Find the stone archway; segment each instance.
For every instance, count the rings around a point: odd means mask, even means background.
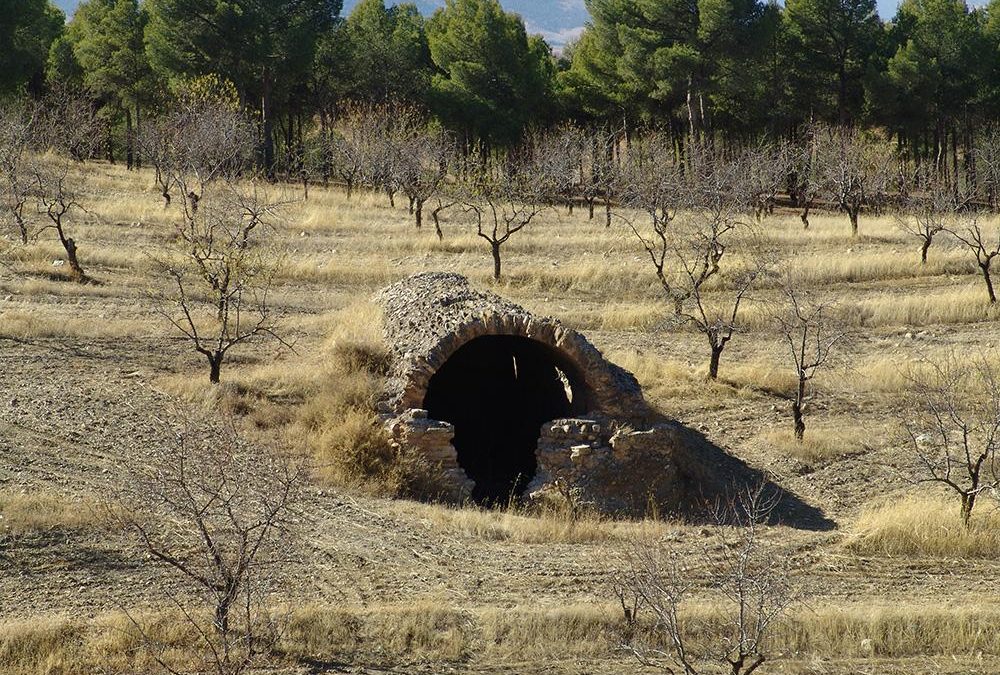
[[[458,464],[475,484],[471,496],[478,503],[501,504],[520,496],[537,475],[537,449],[543,423],[587,412],[582,379],[573,366],[547,345],[521,336],[489,335],[476,338],[464,344],[431,377],[422,406],[432,419],[450,423],[455,428],[452,443],[456,451]]]
[[[392,369],[380,410],[397,447],[433,462],[457,499],[473,498],[484,503],[502,503],[523,493],[531,497],[568,486],[606,511],[646,509],[650,498],[670,491],[676,475],[672,454],[677,441],[672,425],[661,423],[646,405],[634,376],[608,361],[584,336],[551,318],[537,317],[495,294],[473,289],[465,277],[447,273],[426,273],[409,277],[383,290],[377,298],[384,311],[384,333],[393,356]]]

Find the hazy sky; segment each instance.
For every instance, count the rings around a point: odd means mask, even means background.
[[[501,0],[501,4],[507,9],[521,14],[530,32],[542,34],[553,46],[560,46],[579,35],[588,17],[583,0]],[[899,0],[879,0],[878,5],[880,15],[884,18],[891,18],[894,14]],[[429,13],[436,7],[444,4],[444,0],[414,0],[424,12]],[[70,14],[80,0],[55,0],[57,4]],[[357,0],[345,0],[345,15]]]

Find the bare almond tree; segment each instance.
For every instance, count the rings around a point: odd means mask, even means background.
[[[771,144],[761,142],[745,150],[741,159],[746,171],[748,198],[753,208],[755,219],[759,223],[768,215],[773,214],[779,193],[785,186],[793,159],[794,148],[786,142]]]
[[[0,122],[0,167],[2,184],[0,188],[1,205],[12,222],[22,243],[26,243],[49,231],[54,231],[66,255],[72,278],[80,282],[89,281],[79,259],[77,242],[70,234],[71,223],[85,211],[77,188],[80,178],[77,168],[81,161],[90,157],[96,143],[89,100],[85,98],[63,98],[52,94],[42,105],[34,106],[26,103],[6,110]]]
[[[88,278],[79,260],[77,243],[69,233],[69,228],[75,216],[84,212],[76,185],[78,179],[74,171],[73,161],[64,156],[54,156],[40,159],[32,163],[31,175],[38,211],[44,218],[39,224],[36,235],[48,230],[54,231],[65,252],[72,277],[76,282],[87,283]]]
[[[623,175],[625,179],[624,203],[630,210],[620,214],[645,250],[676,318],[691,325],[707,339],[710,349],[708,378],[717,379],[722,352],[738,330],[739,311],[747,295],[769,267],[770,259],[749,221],[748,214],[752,208],[748,177],[752,168],[742,161],[735,162],[709,158],[707,153],[696,169],[684,176],[673,162],[662,163],[663,148],[658,150],[655,139],[648,139],[645,146],[632,154]],[[736,242],[743,243],[744,263],[723,272],[721,262],[728,248]],[[742,229],[742,240],[736,237]]]
[[[25,102],[0,107],[0,210],[8,224],[12,226],[21,242],[27,244],[31,234],[33,190],[31,154],[37,141],[39,114],[37,107]]]
[[[227,104],[213,101],[182,102],[175,108],[156,120],[146,124],[138,140],[139,153],[154,169],[155,180],[163,198],[165,207],[170,207],[175,189],[184,197],[187,209],[197,209],[197,205],[209,185],[218,180],[237,177],[248,171],[252,163],[254,144],[253,125],[240,111]]]
[[[278,332],[278,318],[269,298],[278,268],[279,257],[268,244],[266,234],[273,226],[280,203],[273,201],[259,183],[240,184],[225,182],[215,188],[197,208],[191,208],[187,199],[182,218],[176,227],[180,255],[162,259],[154,257],[162,273],[171,282],[169,291],[154,293],[159,313],[179,331],[208,362],[210,383],[220,382],[221,367],[230,350],[245,343],[268,339],[289,346]]]
[[[805,131],[802,140],[798,143],[788,146],[787,185],[787,191],[794,204],[801,209],[800,217],[804,230],[810,227],[809,214],[821,192],[820,176],[816,164],[816,128],[809,127]]]
[[[500,281],[502,269],[501,250],[510,238],[531,224],[534,219],[546,209],[549,196],[544,180],[536,173],[522,170],[512,164],[476,154],[469,161],[466,181],[462,185],[458,198],[464,212],[476,227],[476,234],[489,244],[494,265],[493,272],[493,281]]]
[[[579,198],[581,185],[583,181],[585,136],[582,130],[574,125],[568,124],[543,134],[535,134],[528,140],[531,156],[531,165],[524,170],[536,171],[542,180],[548,184],[548,190],[554,203],[558,202],[566,205],[571,216],[574,211],[575,201]]]
[[[816,131],[817,154],[816,158],[818,178],[822,193],[849,217],[853,237],[858,235],[860,214],[863,210],[879,203],[883,198],[893,174],[894,153],[890,144],[880,137],[856,128],[829,127]]]
[[[947,232],[956,240],[974,257],[985,284],[990,304],[996,304],[997,298],[992,278],[992,264],[994,260],[1000,253],[1000,228],[994,224],[980,222],[979,214],[972,212],[967,212],[954,219],[951,225],[947,228]]]
[[[645,666],[692,675],[716,671],[720,664],[732,675],[751,675],[768,661],[767,641],[776,623],[796,601],[788,560],[764,535],[765,525],[771,518],[779,498],[760,487],[744,491],[718,518],[717,547],[704,549],[701,559],[692,565],[662,542],[633,542],[622,570],[615,581],[615,591],[624,613],[623,648]],[[700,590],[715,608],[715,616],[701,621],[689,613]],[[702,580],[695,575],[704,568]]]
[[[836,314],[834,302],[815,298],[811,292],[800,288],[792,275],[788,275],[782,290],[783,301],[776,306],[773,316],[780,339],[788,348],[795,370],[797,385],[792,401],[793,424],[795,437],[801,442],[805,431],[804,413],[808,383],[813,380],[818,371],[828,364],[836,348],[849,338],[850,332]]]
[[[283,565],[288,562],[288,538],[293,534],[307,485],[307,466],[242,439],[233,426],[221,427],[204,425],[173,430],[173,441],[132,444],[132,455],[117,464],[121,472],[107,500],[105,512],[111,524],[130,539],[144,554],[142,562],[170,574],[188,585],[191,594],[167,594],[197,636],[205,662],[196,672],[235,675],[260,666],[275,642],[276,632],[266,596],[280,585]],[[132,619],[150,647],[161,666],[173,674],[179,672],[170,662],[167,646],[154,644],[138,619]]]
[[[988,490],[994,490],[999,486],[997,451],[1000,440],[1000,374],[997,370],[995,353],[971,358],[952,353],[939,360],[926,359],[909,374],[910,388],[902,421],[910,441],[910,446],[923,472],[918,482],[944,485],[957,494],[961,502],[961,518],[967,528],[979,495]]]
[[[937,235],[953,227],[956,215],[968,205],[968,200],[962,198],[934,172],[921,172],[916,175],[910,190],[903,200],[903,207],[896,215],[898,227],[907,234],[917,239],[920,243],[921,264],[926,264],[929,251]]]
[[[390,129],[394,108],[388,104],[375,104],[349,103],[342,106],[342,111],[334,131],[329,138],[330,144],[329,153],[330,165],[335,177],[345,186],[348,200],[352,197],[356,188],[365,185],[373,189],[383,189],[394,194],[395,188],[385,182],[392,178],[392,166],[398,149],[385,141]]]
[[[394,181],[408,198],[409,212],[414,218],[416,228],[420,229],[423,224],[425,203],[441,194],[454,163],[455,153],[455,141],[447,131],[430,129],[423,118],[412,111],[407,113],[403,121],[395,130],[390,140],[395,145],[398,158],[393,164],[395,174]]]

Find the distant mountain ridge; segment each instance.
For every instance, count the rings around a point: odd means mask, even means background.
[[[542,35],[554,47],[561,47],[579,36],[589,16],[583,0],[501,0],[501,4],[509,11],[516,12],[522,16],[530,33]],[[431,15],[436,8],[444,5],[444,0],[412,0],[425,15]],[[56,4],[62,8],[69,16],[74,10],[81,0],[55,0]],[[345,0],[343,15],[350,12],[358,0]]]

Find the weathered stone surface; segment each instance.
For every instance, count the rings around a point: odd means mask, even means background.
[[[392,408],[398,413],[406,409],[422,407],[430,379],[452,354],[469,341],[484,335],[506,335],[526,337],[550,346],[575,368],[585,385],[586,411],[595,410],[625,418],[646,415],[648,411],[637,381],[630,373],[611,363],[581,334],[563,326],[555,319],[533,316],[521,307],[492,293],[473,289],[465,277],[451,273],[424,273],[407,278],[381,291],[376,299],[383,306],[386,340],[394,356],[394,366],[386,394]]]
[[[458,497],[469,495],[473,485],[461,468],[452,441],[455,429],[450,424],[429,419],[423,404],[431,378],[456,351],[471,340],[488,335],[521,336],[550,346],[554,360],[574,381],[573,413],[581,416],[543,423],[536,452],[537,472],[525,495],[538,498],[552,491],[565,492],[567,487],[584,502],[609,513],[643,513],[652,504],[675,503],[678,489],[678,437],[675,427],[650,411],[634,376],[610,362],[582,335],[550,318],[537,317],[495,294],[473,289],[465,277],[446,273],[426,273],[407,278],[380,292],[376,299],[384,307],[385,335],[393,356],[392,371],[379,409],[397,448],[418,452],[440,470],[442,480],[451,485]]]

